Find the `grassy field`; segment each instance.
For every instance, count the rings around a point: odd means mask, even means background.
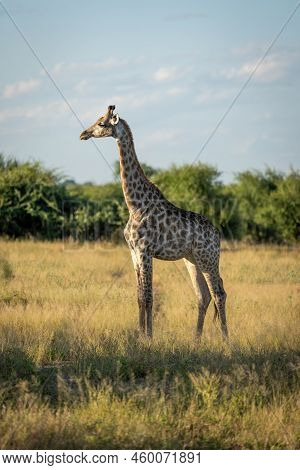
[[[0,448],[5,449],[120,449],[178,448],[191,449],[286,449],[300,448],[299,349],[299,304],[300,250],[269,247],[241,247],[235,250],[224,249],[221,258],[221,270],[228,296],[228,321],[231,340],[227,346],[222,343],[219,332],[212,322],[213,310],[211,305],[205,323],[203,340],[200,344],[194,338],[197,314],[196,301],[183,262],[171,263],[156,261],[154,267],[155,315],[153,341],[140,338],[137,332],[137,312],[135,280],[128,248],[99,245],[78,248],[57,243],[13,242],[1,241],[0,249]]]

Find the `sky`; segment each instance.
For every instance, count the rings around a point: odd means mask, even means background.
[[[39,160],[48,168],[56,168],[67,178],[82,182],[104,183],[112,180],[112,166],[118,156],[116,142],[112,139],[96,139],[97,148],[91,141],[80,141],[81,123],[86,128],[103,115],[108,105],[114,104],[119,115],[127,121],[133,132],[137,154],[141,162],[160,168],[167,168],[174,163],[178,165],[194,163],[203,145],[235,98],[297,4],[297,0],[210,0],[189,0],[115,1],[89,0],[85,1],[69,0],[0,0],[0,152],[25,160]],[[229,183],[238,172],[250,169],[264,170],[268,167],[285,172],[299,167],[300,72],[300,12],[299,8],[196,161],[216,165],[222,173],[221,180]],[[6,8],[29,44],[29,48],[1,5]],[[41,62],[57,86],[55,87],[42,66]]]

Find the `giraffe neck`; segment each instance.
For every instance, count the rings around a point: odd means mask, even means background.
[[[136,155],[131,131],[128,125],[124,120],[121,120],[121,125],[117,135],[117,141],[119,149],[120,167],[120,172],[122,187],[126,203],[130,213],[145,209],[152,200],[157,188],[149,181],[145,175]]]

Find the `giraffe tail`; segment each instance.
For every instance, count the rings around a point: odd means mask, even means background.
[[[216,303],[214,303],[214,314],[213,321],[215,322],[220,319],[220,315],[216,305]]]
[[[217,320],[221,321],[220,316],[220,314],[217,308],[217,306],[215,302],[214,303],[214,314],[213,321],[216,322]],[[222,289],[223,289],[223,281],[221,277],[220,278],[219,283]]]

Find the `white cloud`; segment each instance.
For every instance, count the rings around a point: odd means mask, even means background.
[[[40,86],[40,80],[34,79],[33,79],[26,81],[22,81],[6,85],[4,88],[2,97],[6,98],[11,98],[17,95],[30,92],[36,89]]]
[[[155,103],[159,101],[161,96],[159,92],[155,91],[151,93],[141,92],[134,92],[122,95],[115,95],[108,100],[110,105],[111,102],[117,106],[120,105],[125,105],[129,108],[140,108],[152,103]]]
[[[205,103],[209,102],[220,101],[228,98],[233,96],[235,90],[231,89],[224,89],[220,90],[211,88],[207,88],[202,91],[196,96],[196,102],[201,103]]]
[[[168,81],[173,79],[177,77],[177,74],[178,70],[176,66],[171,66],[169,67],[162,67],[157,70],[154,74],[153,76],[154,80],[159,82]]]
[[[166,93],[170,96],[177,96],[185,94],[187,90],[183,87],[173,87],[169,89],[168,89]]]
[[[253,153],[254,149],[255,151],[255,146],[262,144],[264,142],[273,143],[277,141],[277,142],[281,142],[281,141],[280,137],[279,140],[274,136],[272,136],[267,132],[262,131],[255,134],[254,136],[246,137],[239,143],[239,153],[242,154]]]
[[[174,130],[158,130],[147,137],[147,141],[152,143],[156,143],[167,142],[165,141],[171,142],[175,141],[178,136],[178,132]]]
[[[282,77],[285,73],[288,67],[288,61],[283,57],[275,54],[265,58],[255,72],[253,79],[263,82],[272,82],[277,80]],[[234,67],[221,71],[221,76],[229,80],[237,78],[244,78],[248,77],[252,73],[259,61],[259,59],[255,60],[250,60],[238,67]]]
[[[139,144],[139,148],[143,150],[152,146],[159,145],[163,143],[171,147],[178,144],[179,141],[181,141],[183,133],[182,134],[182,129],[178,130],[174,129],[162,129],[149,133],[140,140]]]
[[[232,52],[234,56],[243,57],[248,57],[252,55],[258,56],[262,56],[263,54],[266,50],[269,44],[265,43],[259,43],[251,42],[246,44],[245,44],[232,48]]]
[[[127,66],[129,63],[128,59],[112,57],[109,57],[104,60],[92,62],[69,62],[71,63],[64,62],[60,62],[54,65],[49,71],[51,75],[56,76],[66,74],[83,73],[94,72],[98,70],[109,70],[115,68]],[[44,69],[40,74],[45,75]],[[140,58],[136,60],[137,64],[141,59]]]
[[[124,101],[130,107],[134,108],[138,108],[143,107],[149,104],[159,102],[160,97],[160,93],[154,92],[152,93],[147,94],[141,93],[135,94],[131,94],[125,97]]]
[[[26,107],[8,108],[0,111],[0,122],[4,122],[9,120],[18,118],[31,119],[37,119],[40,123],[55,119],[56,120],[60,117],[65,117],[67,113],[70,113],[69,109],[66,103],[62,101],[55,101],[49,103],[46,105],[40,105],[33,107]]]
[[[88,123],[90,121],[94,120],[103,113],[106,109],[108,105],[115,104],[117,112],[127,109],[137,109],[145,107],[154,103],[158,103],[161,98],[161,93],[155,91],[151,93],[137,91],[135,92],[131,92],[127,94],[118,94],[112,95],[108,97],[102,98],[98,98],[97,101],[89,99],[89,101],[85,100],[80,106],[77,106],[77,109],[81,108],[79,115],[81,120]]]
[[[74,91],[76,91],[78,93],[85,93],[89,91],[91,91],[91,85],[89,81],[85,79],[81,80],[74,86]]]

